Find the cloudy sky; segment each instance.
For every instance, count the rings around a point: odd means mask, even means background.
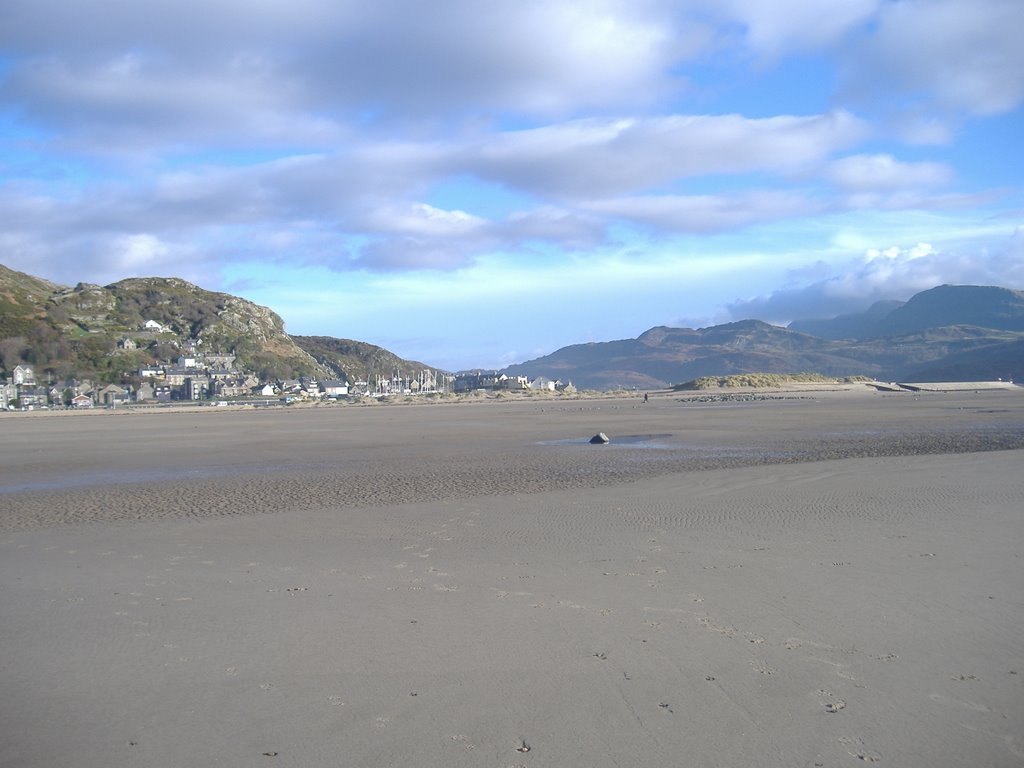
[[[0,263],[62,283],[108,283],[130,276],[177,276],[268,305],[284,317],[289,332],[361,339],[447,369],[504,366],[578,342],[633,337],[656,325],[704,326],[752,316],[781,325],[795,318],[829,316],[945,283],[1024,286],[1024,4],[1017,0],[472,0],[91,0],[5,0],[0,5]]]

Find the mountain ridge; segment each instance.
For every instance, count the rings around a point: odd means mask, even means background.
[[[841,315],[831,319],[798,320],[789,324],[788,329],[799,331],[834,340],[845,339],[865,339],[904,335],[937,327],[960,325],[970,325],[1001,330],[1024,331],[1024,291],[994,286],[953,285],[945,284],[917,293],[905,302],[889,301],[877,302],[863,312]]]
[[[952,376],[965,380],[1024,378],[1024,292],[991,286],[945,286],[918,293],[906,302],[880,302],[862,313],[827,320],[792,323],[787,329],[757,320],[744,320],[699,329],[656,326],[631,339],[570,345],[545,356],[504,368],[506,375],[548,375],[569,379],[580,388],[658,388],[704,377],[759,372],[780,374],[807,371],[838,377],[866,375],[885,380],[924,380]],[[821,335],[809,333],[810,328],[821,329]]]

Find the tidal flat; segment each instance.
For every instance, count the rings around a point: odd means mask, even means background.
[[[1024,389],[943,392],[801,391],[741,402],[710,403],[673,392],[641,397],[364,407],[0,417],[0,701],[0,766],[342,766],[901,765],[1020,765],[1024,758]],[[587,443],[597,431],[611,437],[608,446]]]

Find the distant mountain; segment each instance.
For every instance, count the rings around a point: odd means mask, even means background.
[[[201,351],[235,354],[238,367],[269,381],[309,374],[324,377],[361,378],[380,361],[384,374],[423,365],[404,361],[381,348],[350,341],[322,339],[316,350],[326,349],[332,342],[346,346],[347,353],[337,358],[322,353],[318,358],[303,346],[315,347],[300,336],[300,343],[285,332],[282,318],[269,309],[230,294],[207,291],[178,278],[131,278],[103,287],[82,282],[73,287],[62,286],[0,266],[0,375],[22,362],[33,364],[38,374],[49,371],[55,378],[84,377],[116,382],[143,364],[174,357],[189,346],[189,340],[202,340]]]
[[[785,373],[800,371],[814,371],[829,375],[871,374],[862,364],[842,355],[842,346],[834,342],[795,332],[755,320],[747,320],[703,329],[657,327],[649,330],[636,339],[591,343],[566,347],[544,357],[507,368],[505,372],[511,375],[544,376],[572,381],[577,387],[603,389],[622,387],[657,388],[706,376],[716,376],[750,372]]]
[[[902,335],[944,326],[967,325],[998,330],[1024,332],[1024,292],[998,287],[944,285],[916,294],[905,304],[892,312],[886,319],[889,335]]]
[[[810,371],[836,377],[866,375],[885,380],[957,379],[962,380],[1024,379],[1024,293],[1007,289],[972,286],[942,286],[916,295],[905,303],[879,303],[861,315],[849,315],[829,321],[803,322],[783,329],[753,319],[700,329],[654,327],[635,339],[567,346],[543,357],[504,369],[509,375],[544,376],[569,380],[580,388],[657,388],[702,377],[754,372],[787,373]]]
[[[842,339],[866,339],[887,335],[885,322],[891,313],[906,303],[898,301],[881,301],[874,304],[864,312],[840,315],[830,319],[810,319],[793,321],[789,324],[788,329],[827,339],[837,340]]]
[[[938,327],[964,325],[1008,331],[1024,331],[1024,292],[1000,287],[943,285],[914,295],[908,302],[878,302],[863,313],[842,315],[832,319],[804,320],[791,322],[789,329],[829,339],[866,339],[910,334]]]

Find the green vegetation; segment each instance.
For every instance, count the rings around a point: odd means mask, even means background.
[[[709,376],[696,379],[674,387],[675,391],[703,390],[721,388],[776,388],[792,384],[840,384],[872,381],[871,377],[861,376],[852,376],[839,378],[826,376],[815,373],[806,372],[790,374],[756,373],[731,375],[719,377]]]
[[[238,366],[269,379],[293,378],[306,374],[324,375],[328,372],[300,349],[284,331],[283,322],[274,312],[231,295],[206,291],[176,278],[145,278],[125,280],[106,287],[80,283],[73,288],[62,287],[0,266],[0,375],[8,375],[17,364],[28,363],[36,369],[37,377],[62,379],[71,377],[88,378],[103,382],[118,382],[130,376],[139,366],[169,360],[187,349],[189,340],[202,340],[202,351],[235,353]],[[165,327],[164,333],[152,332],[143,326],[150,319]],[[118,343],[128,337],[139,347],[133,351],[120,349]]]

